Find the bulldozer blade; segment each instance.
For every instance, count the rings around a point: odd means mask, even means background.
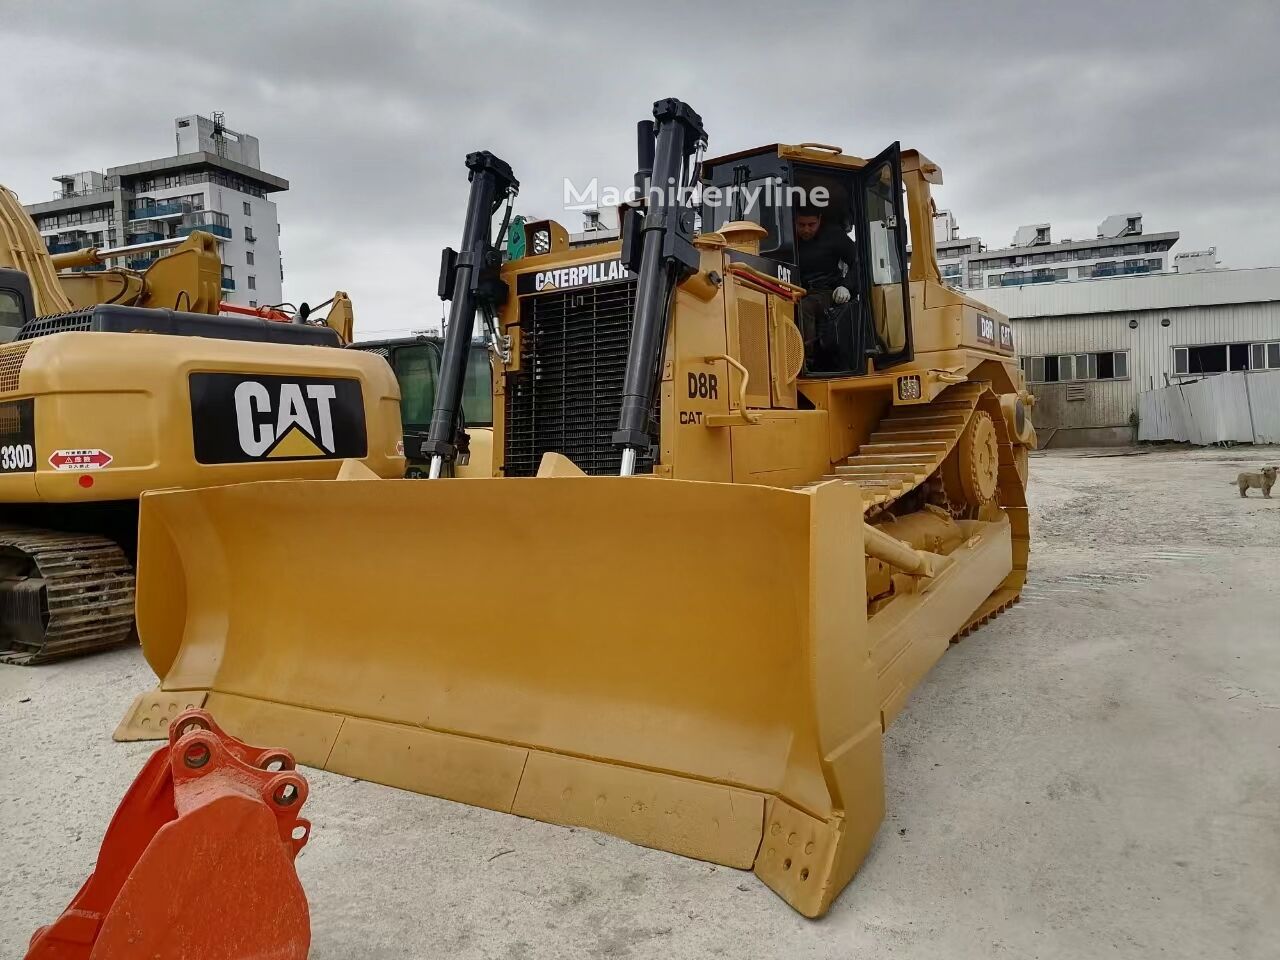
[[[861,497],[856,486],[836,480],[797,490],[658,479],[556,476],[539,478],[425,481],[284,481],[148,494],[141,501],[138,618],[143,649],[162,685],[133,704],[132,716],[145,719],[168,698],[205,697],[206,708],[236,735],[284,743],[304,765],[545,821],[598,829],[637,843],[753,871],[803,915],[821,915],[862,862],[883,816],[882,699],[926,669],[962,622],[933,629],[931,654],[912,653],[908,620],[894,619],[879,647],[867,622]],[[989,592],[1007,569],[979,594],[952,563],[933,591],[903,600],[943,607]]]
[[[169,742],[150,757],[126,793],[106,831],[93,871],[56,922],[35,932],[25,960],[124,960],[144,957],[153,960],[243,960],[250,957],[305,960],[310,939],[308,906],[292,862],[308,839],[310,824],[299,816],[308,788],[288,751],[253,747],[225,734],[205,711],[189,710],[176,715],[167,733]]]

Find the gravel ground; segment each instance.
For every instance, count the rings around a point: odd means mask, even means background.
[[[1280,449],[1226,450],[1160,450],[1129,455],[1048,454],[1033,459],[1033,567],[1023,603],[953,648],[918,689],[886,739],[889,816],[862,871],[822,922],[804,921],[749,874],[680,858],[589,832],[546,825],[313,771],[307,812],[316,828],[297,865],[311,904],[314,960],[395,958],[728,957],[1274,957],[1280,929],[1280,500],[1240,499],[1230,483],[1237,471],[1280,461]],[[107,820],[152,744],[113,744],[109,736],[131,696],[155,682],[136,648],[60,665],[0,670],[0,957],[20,957],[34,928],[58,915],[91,867]]]

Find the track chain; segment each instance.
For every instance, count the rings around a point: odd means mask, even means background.
[[[10,577],[0,587],[0,642],[11,648],[0,653],[1,663],[36,664],[122,643],[130,637],[134,623],[135,576],[132,565],[119,545],[104,537],[27,528],[0,528],[0,555],[24,557],[28,564],[26,574]]]

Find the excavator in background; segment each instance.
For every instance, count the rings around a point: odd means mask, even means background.
[[[407,478],[421,479],[427,476],[430,461],[421,452],[422,442],[426,439],[434,407],[444,342],[443,337],[421,334],[407,337],[365,341],[350,344],[350,348],[374,353],[386,359],[399,382]],[[460,413],[468,443],[450,466],[452,475],[462,477],[487,477],[492,475],[492,370],[488,352],[482,343],[474,343],[468,355]]]
[[[302,306],[292,318],[280,311],[249,311],[251,316],[220,315],[220,264],[214,237],[197,231],[141,274],[124,270],[62,274],[57,268],[103,262],[120,251],[81,251],[52,258],[14,195],[0,187],[0,662],[33,664],[124,642],[134,625],[134,559],[138,498],[148,489],[230,483],[248,479],[334,478],[344,460],[354,458],[382,477],[402,476],[398,387],[387,365],[373,356],[338,348],[351,338],[351,300],[338,293],[327,320],[316,324]]]
[[[0,267],[19,271],[27,275],[31,292],[31,311],[38,316],[52,316],[103,304],[174,309],[190,313],[218,314],[220,301],[221,265],[214,236],[197,230],[180,242],[164,241],[107,250],[92,248],[52,255],[14,193],[0,185]],[[113,258],[171,248],[171,252],[154,260],[145,272],[105,266]],[[100,270],[82,271],[87,267],[104,267]]]
[[[145,494],[140,511],[138,623],[144,652],[161,685],[136,699],[116,732],[119,740],[164,735],[157,719],[202,706],[235,735],[284,743],[306,765],[527,817],[602,830],[650,847],[750,870],[806,917],[824,913],[864,860],[884,816],[883,733],[947,646],[1018,600],[1028,563],[1027,454],[1036,442],[1008,319],[942,282],[933,243],[931,186],[942,183],[937,164],[896,144],[868,160],[822,144],[772,144],[705,161],[703,120],[684,102],[663,99],[639,126],[638,201],[625,207],[620,242],[574,247],[555,221],[522,223],[524,256],[504,260],[490,233],[516,188],[510,166],[487,152],[469,155],[470,194],[461,249],[444,253],[442,291],[451,302],[431,423],[421,447],[431,477],[445,477],[461,443],[459,416],[476,315],[495,325],[504,355],[493,380],[493,477],[463,480],[254,483]],[[852,295],[819,311],[811,339],[798,329],[810,292],[800,285],[796,192],[829,198],[822,218],[853,241],[839,281]],[[360,556],[344,570],[343,590],[300,588],[280,572],[302,556]],[[482,581],[492,602],[459,604]]]
[[[281,322],[330,326],[345,344],[353,340],[353,315],[350,299],[341,290],[319,307],[332,305],[323,322],[314,316],[317,310],[304,303],[294,310],[290,305],[246,307],[221,301],[221,266],[216,238],[204,231],[193,231],[189,236],[108,249],[94,247],[51,255],[14,193],[0,185],[0,267],[26,272],[31,284],[34,312],[41,317],[84,309],[100,304],[174,309],[190,313],[243,315]],[[123,257],[160,253],[143,272],[108,264]]]

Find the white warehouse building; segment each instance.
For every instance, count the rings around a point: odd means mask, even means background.
[[[1015,343],[1036,402],[1032,414],[1043,445],[1074,446],[1134,443],[1139,393],[1228,371],[1280,370],[1280,266],[1254,269],[1164,273],[1105,279],[994,288],[975,291],[971,295],[1014,320]]]
[[[261,170],[258,138],[226,128],[219,113],[212,118],[193,115],[175,119],[175,155],[159,159],[53,177],[60,187],[54,200],[24,206],[51,252],[58,253],[93,247],[114,248],[179,238],[199,229],[217,237],[222,266],[222,298],[227,302],[250,307],[281,303],[283,275],[276,204],[269,196],[289,189],[287,180]],[[112,264],[142,271],[160,254],[150,250]]]

